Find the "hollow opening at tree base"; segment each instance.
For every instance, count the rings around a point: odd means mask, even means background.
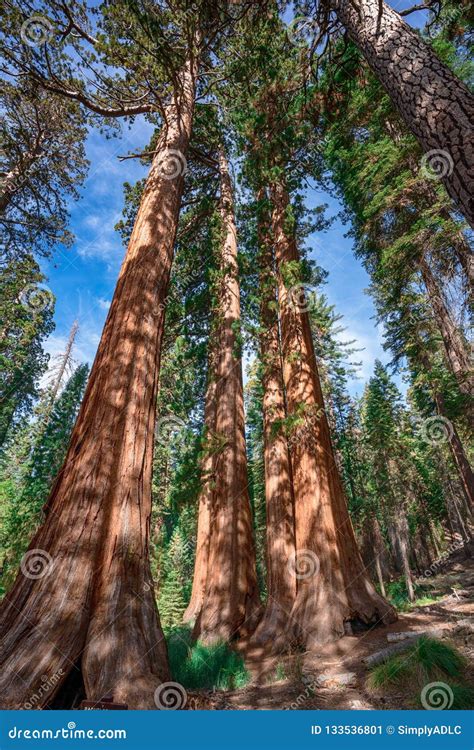
[[[79,709],[81,702],[86,699],[86,695],[82,671],[81,659],[79,659],[74,665],[56,693],[50,702],[45,707],[46,710],[70,710]]]
[[[344,627],[345,635],[358,635],[377,628],[378,627],[383,627],[384,623],[379,621],[378,619],[373,621],[369,622],[364,621],[358,618],[353,618],[355,619],[348,620],[344,622]]]

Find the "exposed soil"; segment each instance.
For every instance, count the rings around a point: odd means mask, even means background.
[[[388,626],[374,628],[359,635],[349,636],[304,653],[275,656],[265,652],[264,648],[248,646],[244,641],[236,646],[244,656],[247,668],[252,678],[249,685],[239,690],[222,692],[199,691],[190,696],[189,707],[197,709],[246,710],[285,709],[404,709],[415,708],[407,692],[375,696],[366,689],[368,670],[362,659],[389,646],[387,634],[414,631],[440,630],[439,637],[448,639],[470,662],[470,678],[474,676],[474,560],[456,554],[438,575],[427,581],[426,596],[439,597],[436,603],[412,608],[409,612],[400,613],[398,621]]]

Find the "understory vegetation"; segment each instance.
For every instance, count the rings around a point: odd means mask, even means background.
[[[393,656],[383,663],[373,668],[367,681],[369,690],[375,693],[408,692],[413,702],[414,707],[423,708],[420,697],[425,686],[437,683],[437,687],[441,689],[438,696],[439,704],[433,699],[432,707],[466,710],[474,708],[474,689],[472,682],[468,682],[466,676],[467,661],[456,648],[445,642],[432,638],[421,636],[410,649],[398,655]]]
[[[249,676],[242,657],[230,648],[226,642],[218,642],[207,646],[198,641],[193,643],[191,629],[181,626],[164,631],[167,639],[169,660],[172,678],[188,689],[203,689],[232,690],[243,687],[249,682]]]
[[[44,674],[58,674],[58,704],[73,704],[79,693],[69,679],[74,664],[94,700],[110,694],[133,709],[155,709],[157,686],[173,680],[188,690],[235,691],[251,683],[245,648],[301,657],[338,638],[370,635],[446,595],[431,583],[454,557],[467,565],[474,552],[473,393],[471,295],[473,213],[469,196],[470,90],[473,75],[471,21],[469,5],[451,0],[424,3],[420,28],[379,0],[354,3],[116,0],[112,2],[8,0],[0,50],[4,75],[0,203],[0,707],[19,708],[41,685]],[[373,669],[367,684],[373,694],[409,686],[414,702],[430,681],[447,683],[456,709],[473,702],[464,658],[448,643],[422,637],[411,649]],[[99,296],[110,281],[108,247],[92,209],[98,199],[85,175],[101,175],[100,148],[117,136],[120,146],[98,186],[105,197],[109,175],[123,183],[123,204],[108,217],[122,243],[123,261],[110,302]],[[63,334],[72,307],[75,261],[91,280],[91,288],[80,289],[70,336]],[[107,307],[102,335],[90,331],[88,314]],[[275,680],[286,679],[288,667],[275,661]],[[53,277],[58,300],[48,286],[48,268]]]

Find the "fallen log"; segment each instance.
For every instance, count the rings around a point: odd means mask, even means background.
[[[432,629],[432,630],[412,632],[413,637],[409,637],[400,642],[397,642],[392,645],[366,657],[361,661],[369,667],[375,666],[386,661],[394,655],[409,650],[416,641],[423,636],[434,638],[438,637],[442,637],[442,631],[438,629]]]

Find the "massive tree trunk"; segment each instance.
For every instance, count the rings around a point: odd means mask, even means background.
[[[16,582],[3,603],[0,614],[0,707],[21,708],[42,685],[42,675],[56,676],[54,692],[41,691],[37,709],[59,693],[71,670],[81,669],[87,699],[96,700],[111,692],[115,700],[135,709],[155,708],[154,689],[169,676],[166,647],[157,613],[148,556],[151,503],[151,474],[156,400],[164,311],[183,184],[183,163],[191,132],[197,70],[197,61],[192,57],[181,73],[179,92],[168,108],[166,124],[158,142],[155,155],[65,462],[45,506],[46,520],[33,539]]]
[[[183,617],[184,622],[194,624],[203,604],[207,580],[211,526],[212,509],[215,481],[215,448],[214,443],[215,439],[217,406],[216,401],[217,379],[217,356],[216,347],[209,343],[207,385],[205,401],[203,455],[201,462],[201,490],[199,499],[196,552],[191,598]]]
[[[230,639],[255,627],[259,603],[252,518],[249,498],[244,427],[244,411],[241,356],[239,341],[240,311],[240,294],[238,276],[236,227],[234,216],[232,186],[226,157],[222,149],[219,154],[220,190],[220,206],[222,225],[222,241],[219,298],[219,361],[216,400],[216,439],[221,444],[216,456],[215,471],[216,477],[212,511],[207,584],[201,612],[196,622],[194,635],[207,642]]]
[[[297,597],[292,614],[293,629],[297,639],[308,647],[344,635],[344,622],[358,620],[367,623],[390,622],[397,618],[394,610],[376,591],[367,574],[358,549],[332,446],[315,357],[306,300],[300,289],[288,289],[286,280],[299,260],[295,239],[288,229],[289,197],[283,184],[274,182],[271,186],[272,223],[278,272],[284,382],[286,390],[288,416],[294,425],[290,446],[295,504]]]
[[[474,119],[473,99],[468,89],[436,55],[429,45],[422,40],[417,32],[410,28],[394,10],[385,3],[377,0],[358,0],[357,4],[349,0],[330,0],[332,7],[353,41],[358,46],[368,63],[387,91],[406,124],[417,138],[426,154],[427,163],[443,180],[448,192],[468,221],[474,228],[474,155],[472,123]]]
[[[424,256],[420,258],[420,270],[427,292],[429,301],[435,318],[436,324],[441,334],[446,354],[447,364],[457,381],[460,391],[468,396],[472,396],[472,370],[466,346],[458,329],[450,314],[437,281],[430,267],[429,261]]]
[[[263,374],[263,421],[267,559],[267,588],[268,598],[264,615],[253,638],[257,642],[277,642],[286,631],[296,594],[296,576],[292,562],[295,558],[294,502],[288,442],[285,432],[286,409],[283,380],[273,254],[266,226],[259,226],[260,259],[260,349]]]

